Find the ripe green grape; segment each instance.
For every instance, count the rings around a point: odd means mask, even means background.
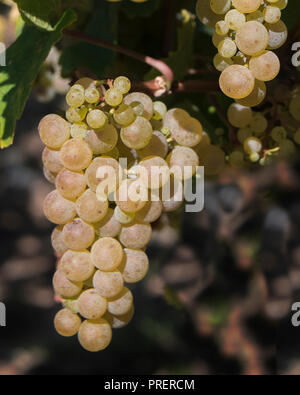
[[[123,315],[127,313],[132,309],[133,305],[133,297],[132,293],[128,288],[124,287],[120,293],[116,297],[108,299],[108,307],[107,309],[110,314],[117,316]]]
[[[268,49],[273,50],[280,48],[286,42],[288,35],[287,27],[286,27],[285,23],[281,20],[280,19],[277,23],[271,24],[266,23],[265,25],[267,29],[269,34]]]
[[[167,107],[164,102],[159,101],[155,101],[153,104],[153,119],[158,121],[163,119],[167,111]]]
[[[152,234],[152,230],[151,225],[134,222],[127,225],[123,225],[121,231],[119,235],[119,239],[123,246],[127,248],[134,249],[142,249],[148,245],[151,239]]]
[[[251,72],[247,67],[239,65],[231,65],[224,70],[221,74],[219,81],[220,87],[224,94],[231,98],[236,99],[242,99],[250,95],[254,88],[255,80]]]
[[[93,155],[92,151],[86,142],[80,139],[72,139],[63,144],[61,151],[61,160],[65,168],[69,170],[76,171],[80,171],[88,167],[92,159]]]
[[[142,159],[149,156],[154,155],[158,156],[162,158],[165,158],[167,154],[169,149],[167,140],[163,133],[162,133],[158,131],[154,131],[153,133],[150,141],[146,147],[137,151],[137,153],[140,159]]]
[[[40,137],[42,141],[48,148],[53,149],[58,149],[69,139],[70,135],[70,127],[67,121],[55,114],[49,114],[44,117],[40,122],[38,128]]]
[[[95,110],[91,110],[87,115],[86,121],[89,127],[93,129],[100,129],[104,127],[104,126],[107,122],[107,117],[103,111],[98,109],[93,109]]]
[[[222,72],[224,70],[229,66],[233,64],[233,60],[229,58],[225,58],[223,57],[218,53],[214,56],[213,61],[214,66],[218,71]]]
[[[199,161],[198,155],[196,153],[193,149],[188,147],[176,146],[171,152],[168,157],[167,160],[169,164],[170,168],[170,172],[173,174],[176,179],[183,180],[191,178],[196,172]]]
[[[98,89],[94,85],[90,85],[89,87],[85,89],[85,101],[88,103],[93,104],[98,103],[98,102],[100,98],[100,93]]]
[[[148,120],[143,117],[138,116],[133,123],[126,127],[121,129],[120,135],[123,142],[126,146],[132,149],[141,149],[147,146],[151,139],[153,130],[151,124]]]
[[[114,216],[117,222],[121,224],[127,224],[131,223],[134,219],[135,217],[135,213],[128,213],[121,210],[119,206],[116,206],[114,210]],[[119,232],[120,234],[121,229],[121,227]]]
[[[215,28],[217,34],[223,36],[223,35],[227,35],[229,31],[229,26],[226,21],[222,20],[221,20],[216,23]]]
[[[262,81],[255,80],[254,88],[250,94],[244,98],[237,100],[238,103],[245,106],[254,107],[262,103],[265,98],[266,94],[266,86],[264,82]]]
[[[80,108],[70,107],[66,112],[66,116],[67,120],[71,123],[77,123],[81,122],[85,119],[87,112],[87,108],[84,106],[78,107]]]
[[[232,39],[227,37],[219,43],[218,47],[218,51],[220,55],[224,58],[231,58],[235,55],[237,51],[237,47],[235,43]]]
[[[63,167],[60,157],[60,151],[52,150],[46,147],[45,147],[42,154],[42,162],[46,169],[52,173],[57,174]]]
[[[279,59],[275,53],[271,51],[266,51],[260,55],[256,57],[252,57],[249,62],[249,68],[252,73],[257,80],[264,81],[270,81],[274,79],[278,74],[280,70],[280,63]]]
[[[119,329],[123,328],[128,325],[131,320],[132,320],[134,313],[134,306],[131,307],[131,308],[126,314],[122,315],[113,315],[108,312],[104,315],[105,318],[109,323],[113,329]]]
[[[92,247],[91,252],[92,261],[95,267],[96,267],[102,271],[114,271],[120,264],[123,258],[124,252],[123,254],[123,249],[120,243],[115,239],[111,237],[103,237],[98,240],[94,243]]]
[[[95,289],[92,288],[85,291],[79,296],[78,301],[78,309],[81,316],[87,319],[91,320],[95,320],[100,318],[104,315],[106,311],[108,306],[107,299],[98,294]]]
[[[253,115],[251,108],[243,106],[237,103],[234,103],[229,106],[227,113],[227,116],[229,121],[232,125],[236,127],[241,128],[245,127],[249,125],[252,119]]]
[[[98,270],[95,274],[93,278],[93,283],[94,287],[98,293],[102,296],[106,298],[112,298],[116,296],[120,293],[123,288],[124,284],[123,278],[121,272],[118,270],[107,272],[105,272]]]
[[[263,52],[267,48],[269,40],[269,36],[268,31],[264,25],[256,21],[249,21],[244,24],[237,30],[235,39],[237,46],[245,55],[256,56]]]
[[[54,190],[47,195],[44,201],[43,206],[44,213],[47,218],[52,222],[58,225],[65,224],[70,221],[74,218],[76,214],[75,205],[72,201],[68,200],[61,196],[57,190]]]
[[[123,96],[120,90],[115,88],[111,88],[107,90],[105,94],[105,100],[107,104],[113,107],[115,107],[121,104],[123,100]]]
[[[246,127],[238,130],[237,135],[237,139],[242,145],[247,138],[252,136],[252,131],[250,127]]]
[[[147,95],[143,93],[138,92],[134,92],[127,95],[124,99],[124,104],[128,105],[132,105],[134,106],[139,103],[142,105],[143,113],[137,115],[140,115],[148,120],[152,119],[154,109],[153,108],[153,103],[150,97]]]
[[[129,126],[135,120],[136,116],[135,112],[131,106],[125,104],[121,104],[115,111],[113,114],[113,117],[116,123],[123,127]]]
[[[87,126],[86,123],[82,122],[78,122],[71,125],[71,136],[74,138],[84,138],[87,130]]]
[[[279,8],[275,6],[268,6],[264,8],[263,13],[265,22],[272,24],[277,23],[281,18],[281,12]]]
[[[168,165],[166,161],[162,158],[158,156],[151,156],[147,157],[140,161],[139,165],[137,167],[138,180],[148,189],[159,189],[168,182],[170,175],[170,170]]]
[[[146,203],[146,204],[143,209],[137,212],[135,216],[135,220],[138,222],[145,223],[152,223],[159,219],[161,215],[163,208],[162,202],[158,199],[159,200],[152,200],[150,197],[150,201]]]
[[[71,281],[67,278],[65,273],[62,269],[58,269],[55,273],[53,279],[53,288],[54,286],[55,293],[63,298],[72,298],[77,296],[81,291],[83,286],[82,282],[75,282]]]
[[[51,235],[51,242],[52,246],[56,253],[60,256],[64,254],[68,249],[64,241],[63,234],[63,226],[61,225],[55,227]]]
[[[85,98],[84,94],[84,90],[83,86],[79,84],[76,84],[72,86],[66,96],[66,100],[68,105],[71,107],[79,107],[84,104]]]
[[[56,178],[55,183],[57,189],[62,196],[67,199],[73,200],[77,198],[85,191],[86,187],[86,181],[84,173],[73,172],[66,169],[62,169],[58,174]]]
[[[251,13],[255,11],[259,8],[261,4],[261,0],[232,0],[232,4],[236,9],[242,13]]]
[[[104,195],[115,191],[119,187],[122,177],[122,169],[118,161],[108,156],[102,156],[94,159],[86,171],[86,177],[87,183],[90,188],[93,192],[96,192],[99,185]]]
[[[217,14],[224,14],[230,9],[231,5],[231,0],[210,0],[210,6],[213,12]]]
[[[69,250],[65,252],[61,259],[61,268],[65,273],[67,278],[71,281],[81,282],[86,280],[93,274],[94,270],[94,266],[91,259],[91,255],[88,250],[76,251]]]
[[[100,221],[94,224],[94,227],[97,235],[101,237],[117,237],[120,232],[121,228],[121,225],[119,221],[115,218],[113,209],[109,208],[107,213],[105,217]]]
[[[128,93],[129,92],[131,88],[131,84],[130,80],[127,77],[121,76],[115,79],[113,84],[114,88],[118,89],[123,95]]]
[[[85,141],[93,152],[96,155],[109,153],[111,151],[115,148],[118,141],[118,134],[116,128],[112,124],[108,124],[100,130],[90,130],[86,131],[84,139]]]
[[[78,333],[78,338],[79,342],[84,349],[91,352],[97,352],[103,350],[108,347],[111,341],[112,337],[112,332],[111,327],[108,322],[104,319],[101,318],[97,320],[87,320],[82,323]]]
[[[225,21],[228,25],[231,30],[237,30],[243,26],[246,22],[246,18],[244,14],[235,9],[232,9],[228,11],[225,16]]]
[[[126,283],[135,283],[141,281],[146,275],[149,269],[149,260],[145,252],[141,250],[135,249],[131,249],[127,248],[124,250],[125,254],[124,266],[122,269],[123,278]]]
[[[63,239],[65,244],[69,249],[74,250],[82,250],[90,247],[94,241],[95,235],[94,227],[78,218],[76,218],[71,222],[65,225],[63,229]]]
[[[54,319],[54,325],[57,332],[62,336],[67,337],[71,337],[75,335],[76,335],[79,330],[81,324],[81,320],[79,316],[78,315],[71,312],[70,310],[66,309],[61,309],[56,315]]]
[[[163,207],[163,211],[166,212],[172,212],[177,210],[181,205],[184,199],[183,188],[183,186],[182,181],[177,179],[173,177],[170,177],[169,183],[165,185],[161,190],[161,199]]]
[[[91,223],[96,223],[103,219],[107,213],[108,209],[108,200],[98,201],[96,194],[92,190],[88,189],[77,199],[76,204],[76,210],[79,217],[84,221]]]
[[[121,183],[120,188],[116,191],[115,195],[115,199],[118,207],[123,211],[127,213],[135,213],[140,210],[144,207],[148,199],[148,192],[145,186],[137,180],[130,179],[126,179]]]

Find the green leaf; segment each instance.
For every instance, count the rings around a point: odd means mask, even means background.
[[[106,76],[106,72],[109,68],[108,75],[111,77],[115,59],[116,59],[116,53],[112,51],[90,44],[83,42],[77,42],[64,49],[60,59],[60,63],[62,67],[62,75],[65,77],[70,77],[75,69],[79,69],[88,70],[101,79]],[[100,38],[109,42],[116,42],[117,38],[117,30],[118,20],[117,9],[113,3],[110,3],[104,0],[99,1],[94,9],[93,16],[89,22],[84,32],[96,38]]]
[[[193,15],[186,10],[182,10],[181,13],[182,24],[178,29],[177,49],[169,54],[168,58],[162,60],[169,65],[172,69],[174,73],[175,79],[181,79],[185,76],[187,69],[191,67],[193,63],[194,59],[194,35],[196,24]],[[151,70],[145,77],[146,80],[150,80],[156,77],[159,73],[155,70]]]
[[[122,2],[121,6],[121,10],[125,13],[128,18],[144,17],[145,18],[150,17],[153,13],[157,11],[161,4],[161,0],[149,0],[146,2],[137,4],[133,2],[130,1],[126,2]]]
[[[62,0],[49,0],[45,1],[37,0],[15,0],[19,8],[21,14],[25,21],[30,24],[34,25],[42,29],[49,31],[53,31],[59,18],[62,13]]]
[[[7,50],[7,66],[1,68],[0,77],[0,144],[1,148],[7,147],[12,143],[16,122],[21,116],[32,86],[40,67],[47,56],[51,48],[61,37],[61,31],[76,20],[76,14],[72,11],[68,10],[63,15],[52,32],[40,31],[36,27],[26,26],[21,34],[18,38]]]

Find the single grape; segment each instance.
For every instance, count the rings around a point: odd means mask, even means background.
[[[224,70],[221,74],[219,81],[220,87],[224,94],[231,98],[236,99],[242,99],[250,95],[254,88],[255,80],[251,72],[247,67],[239,65],[231,65]]]
[[[68,200],[61,196],[57,190],[54,190],[47,195],[44,201],[43,206],[44,213],[47,218],[52,222],[58,225],[65,224],[70,221],[74,218],[76,214],[75,205],[72,201]]]
[[[128,126],[134,122],[136,115],[132,107],[128,105],[124,104],[121,104],[115,111],[113,114],[113,117],[116,123],[117,123],[121,126],[124,127]]]
[[[66,169],[76,171],[80,171],[88,167],[92,160],[93,155],[92,151],[86,142],[80,139],[71,139],[64,144],[61,149],[61,161]]]
[[[134,313],[134,306],[131,307],[131,308],[126,314],[122,315],[113,315],[108,312],[104,316],[107,321],[109,322],[110,326],[114,329],[119,329],[123,328],[129,324],[133,317]]]
[[[39,124],[38,128],[40,137],[42,141],[48,148],[53,149],[58,149],[67,141],[70,136],[70,127],[67,121],[55,114],[49,114],[42,119]]]
[[[262,150],[262,145],[261,140],[255,137],[250,137],[246,139],[243,145],[244,149],[247,154],[258,153]]]
[[[100,221],[94,224],[94,227],[97,235],[101,237],[117,237],[120,232],[121,228],[121,225],[119,221],[115,218],[113,209],[109,208],[107,213],[105,217]]]
[[[260,54],[267,48],[269,40],[269,35],[268,31],[264,25],[256,21],[250,21],[245,23],[237,30],[235,39],[237,46],[245,55],[256,56]]]
[[[76,210],[79,217],[84,221],[90,223],[94,223],[98,222],[104,218],[107,213],[108,209],[108,201],[99,201],[97,198],[95,193],[89,189],[77,199],[76,206]]]
[[[271,51],[266,51],[260,55],[256,57],[252,57],[249,62],[249,68],[252,73],[257,80],[264,81],[270,81],[274,79],[278,74],[280,70],[280,63],[279,59],[275,53]]]
[[[142,159],[149,156],[154,155],[158,156],[162,158],[165,158],[167,154],[169,149],[167,140],[163,133],[162,133],[158,131],[154,131],[153,133],[150,141],[146,147],[137,151],[137,153],[140,159]]]
[[[111,88],[107,90],[105,94],[105,100],[107,104],[113,107],[115,107],[121,104],[123,100],[123,96],[120,90],[115,88]]]
[[[123,258],[123,249],[120,243],[115,239],[111,237],[103,237],[96,241],[93,245],[91,251],[91,255],[93,264],[99,269],[103,271],[114,271],[120,264]]]
[[[61,268],[65,273],[67,278],[71,281],[81,282],[86,280],[93,274],[94,270],[94,266],[91,259],[91,254],[87,250],[77,251],[67,250],[69,251],[65,252],[61,259]]]
[[[143,209],[136,213],[135,218],[136,222],[147,223],[152,223],[159,219],[161,215],[163,208],[162,202],[158,199],[159,200],[153,200],[150,197],[151,201],[147,202]]]
[[[83,286],[82,282],[73,282],[69,280],[66,276],[65,272],[61,269],[58,269],[55,273],[53,279],[53,286],[56,294],[57,294],[63,298],[72,298],[77,296],[81,291]]]
[[[51,240],[52,246],[56,253],[60,256],[64,254],[68,249],[64,241],[63,234],[63,226],[60,225],[55,227],[51,235]]]
[[[151,189],[158,189],[168,182],[170,175],[170,170],[168,165],[166,161],[162,158],[158,156],[150,156],[143,159],[139,164],[137,168],[138,179],[146,188]]]
[[[83,103],[84,105],[85,98],[84,94],[84,90],[83,86],[79,84],[76,84],[72,86],[66,96],[66,100],[68,105],[71,107],[80,107]]]
[[[105,272],[98,270],[95,274],[93,278],[93,283],[94,287],[98,293],[102,296],[106,298],[112,298],[116,296],[120,293],[123,288],[124,281],[121,272],[118,270],[107,272]]]
[[[147,95],[143,93],[138,92],[134,92],[127,95],[124,99],[124,104],[129,105],[134,105],[140,103],[142,106],[143,113],[137,115],[140,115],[148,120],[152,119],[153,113],[153,103],[150,97]]]
[[[62,196],[67,199],[73,200],[77,198],[85,191],[86,187],[86,182],[85,175],[82,173],[73,172],[66,169],[62,169],[58,174],[56,178],[55,183],[57,189]]]
[[[120,293],[116,297],[108,299],[108,312],[113,315],[118,316],[123,315],[127,313],[132,309],[133,305],[133,297],[132,293],[128,288],[124,287]]]
[[[52,173],[57,174],[63,167],[60,157],[60,151],[52,150],[46,147],[45,147],[42,154],[42,162],[46,169]]]
[[[132,149],[141,149],[147,146],[151,139],[153,130],[151,124],[148,120],[143,117],[138,116],[133,123],[126,127],[121,129],[120,135],[123,142],[126,146]]]
[[[115,191],[119,187],[122,177],[123,172],[117,160],[114,159],[107,156],[99,157],[94,159],[86,171],[86,177],[87,183],[90,188],[95,193],[99,185],[105,195]]]
[[[65,244],[69,249],[76,250],[82,250],[90,247],[94,241],[95,235],[94,227],[78,218],[76,218],[71,222],[65,225],[63,229],[63,239]]]
[[[232,125],[236,127],[241,128],[245,127],[249,125],[252,119],[253,115],[251,108],[243,106],[237,103],[234,103],[229,106],[227,113],[227,116],[229,121]]]
[[[139,180],[127,179],[121,183],[120,188],[116,191],[115,195],[115,199],[118,207],[123,211],[127,213],[135,213],[140,210],[144,207],[148,199],[148,192],[144,184],[140,183]]]
[[[261,0],[232,0],[232,5],[239,11],[243,13],[251,13],[259,9],[259,8],[261,4]]]
[[[119,239],[123,246],[127,248],[134,249],[142,249],[148,245],[151,239],[152,234],[152,230],[151,225],[134,222],[127,225],[123,225],[121,231],[119,235]]]
[[[91,352],[98,352],[107,348],[111,341],[112,337],[112,332],[111,327],[105,319],[101,318],[97,320],[88,320],[83,322],[79,330],[78,334],[78,338],[79,342],[84,349]]]
[[[103,111],[98,109],[93,109],[95,110],[91,110],[87,115],[86,121],[89,127],[93,129],[100,129],[104,127],[104,126],[107,122],[107,117]]]
[[[71,312],[70,310],[66,309],[61,309],[56,315],[54,319],[54,325],[57,332],[62,336],[67,337],[71,337],[75,335],[76,335],[79,330],[81,324],[81,320],[79,316],[78,315]]]
[[[146,276],[149,269],[149,260],[145,252],[141,250],[135,249],[129,249],[127,248],[124,250],[125,254],[125,259],[123,265],[122,271],[123,277],[125,282],[130,283],[135,283],[140,281]]]
[[[118,89],[123,95],[128,93],[129,92],[131,88],[131,84],[130,80],[127,77],[121,76],[115,79],[113,84],[114,88]]]
[[[170,171],[176,179],[183,180],[191,178],[196,172],[199,161],[198,155],[196,153],[193,149],[188,147],[176,146],[171,152],[168,157],[167,160],[170,166]]]
[[[92,288],[85,291],[79,296],[78,301],[78,309],[80,314],[85,318],[91,320],[95,320],[100,318],[104,315],[106,311],[108,306],[107,299],[98,294],[95,289]]]
[[[96,155],[108,153],[116,147],[118,140],[118,134],[116,128],[111,124],[107,124],[100,131],[92,130],[88,130],[85,134],[85,138],[84,136],[85,141],[93,152]]]

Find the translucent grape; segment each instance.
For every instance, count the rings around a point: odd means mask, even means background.
[[[137,180],[129,179],[125,179],[122,183],[116,193],[115,199],[118,206],[121,210],[127,213],[134,213],[142,209],[145,205],[147,201],[148,197],[148,193],[146,187]]]
[[[268,45],[268,49],[273,50],[280,48],[286,41],[288,36],[288,32],[286,26],[282,20],[280,20],[276,23],[272,24],[265,24],[266,28],[268,29],[269,37]]]
[[[103,350],[108,347],[111,341],[112,337],[112,332],[111,327],[106,320],[101,318],[97,320],[87,320],[83,322],[79,330],[78,334],[78,338],[79,342],[84,349],[91,352],[97,352]]]
[[[225,21],[228,25],[231,30],[236,30],[243,26],[245,24],[246,20],[246,18],[244,14],[235,9],[232,9],[228,11],[225,16]]]
[[[106,216],[108,209],[108,201],[99,201],[97,198],[95,193],[89,189],[77,199],[76,205],[76,209],[79,216],[83,221],[90,223],[94,223],[98,222]]]
[[[143,117],[138,116],[133,123],[126,127],[121,129],[120,135],[123,142],[126,146],[132,149],[141,149],[145,147],[150,142],[152,135],[153,130],[151,124],[148,120]]]
[[[231,58],[235,55],[237,51],[237,47],[234,41],[230,38],[226,38],[220,42],[218,46],[218,51],[221,56],[225,58]]]
[[[108,312],[114,315],[118,316],[123,315],[127,313],[132,309],[133,303],[133,296],[131,292],[128,288],[124,287],[121,292],[121,293],[116,296],[116,297],[108,299]]]
[[[57,294],[63,298],[72,298],[77,296],[81,291],[83,286],[82,282],[73,282],[69,280],[66,276],[65,272],[60,269],[55,272],[53,279],[53,286],[56,294]]]
[[[99,269],[103,271],[114,271],[120,264],[123,258],[123,249],[120,243],[115,239],[111,237],[103,237],[96,241],[93,245],[91,251],[91,255],[93,264]]]
[[[281,16],[281,12],[279,8],[274,6],[268,6],[264,8],[263,13],[265,22],[272,24],[276,23],[280,20]]]
[[[162,203],[159,199],[155,201],[151,199],[149,202],[147,202],[143,209],[136,213],[135,218],[136,222],[147,223],[152,223],[159,219],[161,215],[163,207]]]
[[[44,165],[47,170],[55,174],[57,174],[63,167],[60,157],[60,151],[52,150],[46,147],[45,147],[42,154],[42,160]]]
[[[149,269],[149,260],[145,252],[141,250],[133,249],[129,249],[127,248],[124,250],[125,254],[124,266],[122,270],[123,277],[125,282],[130,283],[135,283],[140,281],[146,276]]]
[[[117,160],[107,156],[99,157],[94,159],[86,171],[86,177],[87,183],[90,188],[95,193],[99,185],[104,194],[108,194],[115,191],[118,188],[122,178],[122,169],[119,164]]]
[[[43,206],[44,213],[47,218],[52,222],[59,225],[64,224],[70,221],[74,218],[76,214],[75,205],[73,202],[62,197],[56,189],[47,195],[44,201]]]
[[[211,8],[210,5],[210,0],[197,0],[196,7],[196,12],[197,16],[202,23],[206,26],[210,27],[214,27],[217,22],[221,19],[221,16],[214,13]]]
[[[261,151],[262,147],[262,145],[261,140],[255,137],[250,137],[246,139],[243,145],[245,152],[249,154],[255,153],[259,153]]]
[[[107,122],[107,117],[103,111],[98,109],[94,109],[89,112],[86,119],[88,126],[93,129],[100,129],[104,127],[104,126]]]
[[[133,105],[137,103],[141,103],[143,107],[143,113],[141,114],[144,119],[145,117],[148,121],[152,118],[153,114],[153,103],[150,97],[147,95],[143,93],[137,92],[133,92],[135,93],[131,93],[124,98],[124,104],[131,105]]]
[[[164,117],[167,111],[167,107],[164,102],[159,101],[155,101],[153,104],[153,111],[154,111],[153,115],[153,119],[158,120],[162,120]]]
[[[158,156],[162,158],[165,158],[167,154],[169,149],[168,144],[166,137],[162,133],[158,131],[154,131],[153,133],[150,141],[146,147],[142,149],[137,151],[137,153],[140,159],[142,159],[149,156],[154,155]]]
[[[158,189],[168,182],[170,175],[170,170],[168,165],[166,161],[162,158],[158,156],[151,156],[143,159],[139,164],[137,168],[137,172],[139,181],[149,189]]]
[[[67,250],[69,251],[65,252],[61,259],[61,268],[65,273],[67,278],[71,281],[81,282],[86,280],[93,274],[94,270],[94,266],[91,259],[91,254],[87,250],[77,251]]]
[[[104,154],[108,153],[115,148],[118,141],[118,134],[116,128],[112,124],[108,124],[99,131],[92,130],[88,130],[85,134],[85,141],[93,152],[93,153],[98,155],[100,154]]]
[[[78,123],[84,120],[86,116],[87,112],[87,108],[84,106],[78,108],[72,107],[70,107],[66,112],[66,117],[69,122],[74,123]]]
[[[101,318],[105,313],[107,309],[108,304],[107,303],[107,299],[98,294],[95,289],[92,288],[85,291],[79,296],[78,301],[78,309],[80,314],[85,318],[91,320],[95,320]]]
[[[85,99],[87,103],[93,104],[98,103],[98,102],[100,98],[100,93],[96,86],[90,85],[85,91]]]
[[[134,313],[134,308],[132,305],[132,307],[126,314],[122,315],[117,315],[119,316],[113,315],[107,312],[104,317],[109,323],[113,329],[119,329],[123,328],[128,325],[131,320],[132,320]]]
[[[198,156],[194,150],[188,147],[176,146],[169,155],[167,160],[170,166],[170,170],[176,179],[182,180],[191,178],[196,172],[197,168],[199,164],[199,160]]]
[[[131,84],[130,80],[127,77],[121,76],[115,79],[113,84],[114,88],[118,89],[123,95],[129,92],[131,88]]]
[[[55,250],[58,255],[63,255],[68,249],[64,241],[62,230],[63,232],[63,226],[58,226],[56,227],[55,227],[51,235],[51,241],[53,249]]]
[[[249,125],[252,119],[253,114],[251,109],[252,108],[243,106],[237,103],[234,103],[229,106],[227,113],[228,119],[231,124],[236,127],[241,128],[245,127]]]
[[[63,164],[67,169],[75,171],[80,171],[88,167],[92,159],[93,154],[92,151],[86,142],[80,139],[72,139],[63,144],[61,151],[61,160]]]
[[[84,138],[87,130],[87,125],[83,122],[79,122],[71,125],[71,136],[74,138]]]
[[[214,56],[213,61],[214,66],[218,71],[222,72],[224,70],[229,66],[233,64],[233,60],[229,58],[225,58],[223,57],[218,53]]]
[[[254,88],[250,94],[244,98],[237,100],[238,103],[245,106],[254,107],[260,104],[265,99],[266,93],[266,86],[264,82],[262,81],[255,80],[255,83]]]
[[[235,39],[237,46],[243,53],[247,55],[254,56],[258,55],[264,51],[268,45],[269,40],[269,36],[268,31],[264,25],[256,21],[249,21],[244,24],[237,30]]]
[[[68,105],[71,107],[80,107],[83,103],[84,105],[85,98],[84,94],[84,90],[83,86],[79,84],[76,84],[72,86],[66,96],[66,100]]]
[[[121,104],[123,100],[123,96],[120,90],[115,88],[111,88],[107,90],[105,94],[105,100],[108,105],[115,107]],[[127,104],[126,102],[125,104]]]
[[[106,215],[101,221],[94,224],[94,227],[97,235],[101,237],[115,237],[119,234],[121,229],[121,225],[119,221],[115,218],[113,209],[109,208],[107,213]]]
[[[63,229],[63,239],[65,244],[69,249],[76,250],[82,250],[90,247],[94,241],[95,235],[94,227],[78,218],[76,218],[71,222],[65,225]]]
[[[123,225],[121,231],[119,235],[119,239],[122,244],[127,248],[134,249],[142,249],[147,246],[151,239],[152,234],[152,230],[151,225],[147,224],[143,224],[134,222],[128,225]]]
[[[271,51],[265,51],[264,53],[256,57],[252,57],[249,62],[249,68],[252,73],[257,80],[264,81],[270,81],[274,79],[278,74],[280,70],[280,63],[279,59],[275,53]]]
[[[120,293],[123,288],[124,281],[121,272],[118,270],[107,272],[105,272],[98,270],[95,274],[93,278],[93,283],[94,287],[98,293],[102,296],[106,298],[112,298],[116,296]]]
[[[114,216],[117,222],[118,222],[121,224],[128,224],[131,222],[132,222],[135,217],[135,213],[128,213],[121,210],[119,206],[116,206],[114,210]]]
[[[259,8],[261,4],[261,0],[232,0],[232,5],[239,11],[243,13],[250,13],[255,11]]]
[[[224,14],[230,9],[231,5],[231,0],[210,0],[210,6],[213,12],[217,14]]]
[[[219,81],[220,87],[224,94],[231,98],[237,99],[241,99],[247,97],[253,91],[255,82],[254,78],[252,74],[247,67],[239,65],[231,65],[224,70],[221,74]]]
[[[85,175],[82,173],[73,172],[66,169],[62,169],[58,174],[56,178],[55,183],[57,189],[62,196],[67,199],[73,200],[77,198],[85,191],[86,187],[86,182]]]
[[[136,116],[136,115],[132,107],[128,105],[124,104],[121,104],[116,110],[113,115],[114,120],[120,125],[120,126],[125,127],[131,124],[135,120]]]
[[[62,336],[67,337],[71,337],[75,335],[76,335],[79,330],[81,324],[81,320],[79,316],[78,315],[71,312],[70,310],[66,309],[61,309],[56,315],[54,319],[54,325],[57,332]]]
[[[180,207],[182,203],[184,198],[183,193],[183,185],[181,181],[173,177],[171,177],[168,184],[167,184],[162,188],[161,193],[161,198],[164,212],[171,212],[175,211]]]
[[[67,121],[55,114],[49,114],[42,119],[39,124],[38,128],[40,137],[42,141],[48,148],[55,149],[59,149],[65,142],[70,136],[70,127]]]

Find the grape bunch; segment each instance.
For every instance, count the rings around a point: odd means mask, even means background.
[[[219,84],[223,93],[240,104],[251,107],[259,105],[264,99],[266,95],[266,82],[273,80],[278,74],[280,70],[280,60],[273,51],[281,47],[287,39],[287,27],[281,19],[281,11],[288,5],[288,0],[198,0],[196,11],[201,22],[215,29],[212,41],[218,52],[215,56],[213,62],[216,69],[221,72]]]
[[[254,111],[252,108],[236,103],[230,105],[227,112],[228,120],[235,129],[238,142],[236,146],[229,156],[229,163],[235,167],[241,167],[245,165],[247,161],[254,162],[258,162],[262,165],[266,165],[277,157],[291,158],[296,152],[296,146],[300,144],[300,87],[297,86],[292,89],[286,85],[280,85],[274,89],[271,96],[272,100],[270,105],[266,104],[260,111]]]
[[[125,286],[141,281],[148,272],[149,262],[145,250],[151,239],[152,231],[151,223],[157,221],[163,212],[175,211],[182,204],[184,196],[183,187],[184,181],[194,176],[200,161],[198,156],[204,148],[203,160],[209,162],[206,151],[210,144],[208,137],[203,131],[201,123],[179,108],[168,110],[162,101],[153,101],[147,94],[136,92],[129,93],[132,83],[125,77],[119,77],[114,80],[98,81],[83,77],[71,87],[66,96],[67,107],[65,119],[55,114],[49,114],[39,122],[39,135],[45,146],[42,156],[45,177],[57,187],[46,196],[43,207],[45,215],[56,226],[52,234],[52,244],[58,258],[58,264],[53,280],[54,290],[65,307],[57,313],[54,322],[57,333],[67,337],[77,334],[80,344],[87,350],[93,352],[105,349],[111,341],[113,328],[122,328],[132,320],[134,309],[132,290]],[[209,165],[215,167],[215,161]]]

